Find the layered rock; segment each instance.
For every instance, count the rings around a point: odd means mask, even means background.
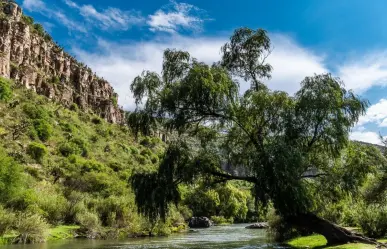
[[[48,37],[44,37],[36,31],[24,20],[22,10],[17,4],[3,0],[1,1],[0,28],[0,75],[12,79],[16,82],[45,96],[66,106],[70,106],[74,103],[78,105],[80,109],[85,110],[89,109],[109,122],[116,123],[123,123],[123,112],[117,105],[118,96],[110,84],[105,80],[99,77],[89,68],[78,62],[61,48],[53,42]]]

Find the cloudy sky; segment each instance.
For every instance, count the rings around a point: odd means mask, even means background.
[[[55,39],[77,58],[87,64],[101,76],[109,80],[120,96],[119,103],[127,110],[133,109],[134,105],[129,88],[131,81],[145,69],[160,72],[163,49],[174,48],[187,50],[199,60],[211,63],[220,60],[220,48],[228,39],[235,28],[246,26],[254,29],[263,28],[269,32],[274,48],[269,60],[274,69],[271,80],[267,82],[270,88],[287,91],[290,95],[298,90],[300,81],[305,77],[318,73],[329,72],[343,80],[346,86],[370,101],[371,105],[367,113],[352,131],[351,138],[372,143],[380,143],[379,135],[387,136],[387,30],[385,30],[387,2],[383,0],[366,1],[362,0],[300,0],[296,1],[274,0],[182,0],[185,2],[162,0],[18,0],[25,12],[43,25]],[[243,83],[242,90],[247,88],[249,84]]]

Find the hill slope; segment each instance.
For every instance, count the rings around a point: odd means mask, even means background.
[[[52,226],[62,224],[79,224],[83,229],[84,234],[91,237],[107,235],[106,231],[115,231],[109,235],[116,238],[121,230],[125,234],[137,234],[149,229],[150,224],[138,215],[131,190],[128,186],[128,179],[134,170],[154,170],[164,149],[163,143],[157,138],[139,138],[139,143],[133,140],[133,136],[126,127],[109,123],[89,112],[78,111],[75,104],[70,110],[23,87],[18,87],[4,78],[0,78],[0,166],[0,221],[2,213],[5,217],[11,214],[17,217],[22,215],[24,220],[32,219],[35,225],[39,225],[40,216]],[[180,214],[176,213],[173,223],[184,222]],[[12,221],[10,231],[20,229],[14,220]],[[10,228],[0,222],[0,237],[3,228]],[[159,231],[155,229],[156,233],[168,228],[168,224]]]

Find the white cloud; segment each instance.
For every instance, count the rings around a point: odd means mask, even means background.
[[[387,125],[387,99],[380,99],[379,102],[369,107],[365,116],[360,117],[358,124],[360,126],[369,123],[374,123],[378,125],[380,126],[378,127],[386,127]]]
[[[147,23],[150,27],[150,31],[162,31],[170,33],[175,33],[180,29],[197,31],[200,30],[205,19],[203,16],[204,11],[192,5],[184,3],[178,3],[172,0],[169,5],[168,5],[162,9],[156,11],[153,15],[149,15]]]
[[[45,3],[43,1],[39,0],[24,0],[22,5],[24,9],[26,9],[30,11],[35,11],[35,12],[43,10],[47,9],[46,8]]]
[[[169,37],[159,38],[155,40],[146,42],[134,42],[126,44],[112,43],[100,39],[94,53],[75,48],[73,50],[77,57],[87,64],[100,75],[110,81],[120,96],[119,102],[126,109],[134,109],[134,103],[129,88],[132,80],[144,70],[148,70],[161,72],[161,67],[163,52],[166,48],[174,48],[188,51],[194,57],[209,64],[220,60],[220,47],[229,39],[225,37],[210,38],[212,37],[200,37],[196,38],[173,35]],[[274,67],[273,76],[268,84],[271,89],[284,90],[291,94],[298,90],[301,80],[306,76],[325,71],[321,58],[306,49],[302,48],[289,38],[281,35],[275,35],[273,41],[275,48],[268,60]],[[249,84],[245,82],[241,82],[241,90],[243,91],[249,88]]]
[[[99,27],[104,30],[128,30],[131,26],[140,24],[144,21],[139,12],[133,11],[123,11],[117,8],[109,7],[101,11],[99,11],[93,6],[89,4],[81,6],[74,2],[70,0],[63,0],[69,7],[77,9],[82,16],[91,24]]]
[[[300,89],[300,82],[307,76],[313,76],[313,74],[327,73],[328,71],[325,67],[323,62],[325,57],[317,55],[312,51],[305,49],[288,37],[283,35],[275,34],[270,36],[273,44],[273,49],[272,53],[268,58],[268,62],[273,66],[272,79],[268,82],[268,86],[272,89],[277,90],[282,90],[288,92],[289,94],[293,94]]]
[[[22,5],[24,9],[25,9],[31,12],[36,12],[41,14],[49,18],[54,19],[59,23],[67,28],[67,29],[72,30],[76,30],[85,33],[87,32],[86,28],[82,25],[72,20],[65,14],[60,10],[58,9],[54,9],[47,7],[47,6],[43,1],[39,0],[24,0]],[[47,27],[50,28],[50,26]]]
[[[379,134],[369,131],[355,131],[350,134],[350,139],[356,141],[360,141],[369,143],[373,144],[377,144],[381,145],[383,144],[380,138]]]
[[[338,67],[338,74],[343,81],[349,89],[354,89],[357,93],[361,93],[369,89],[374,86],[387,86],[387,51],[378,52],[376,53],[369,53],[364,56],[359,56],[352,60],[348,61]]]

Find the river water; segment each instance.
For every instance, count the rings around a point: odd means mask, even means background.
[[[25,245],[18,245],[0,246],[0,249],[206,249],[210,248],[217,249],[277,249],[285,247],[273,245],[267,243],[266,234],[264,230],[245,229],[246,224],[237,224],[239,225],[213,227],[206,229],[199,229],[194,232],[184,233],[167,237],[163,237],[147,238],[109,241],[103,240],[83,240],[79,239],[51,242],[43,244]]]

